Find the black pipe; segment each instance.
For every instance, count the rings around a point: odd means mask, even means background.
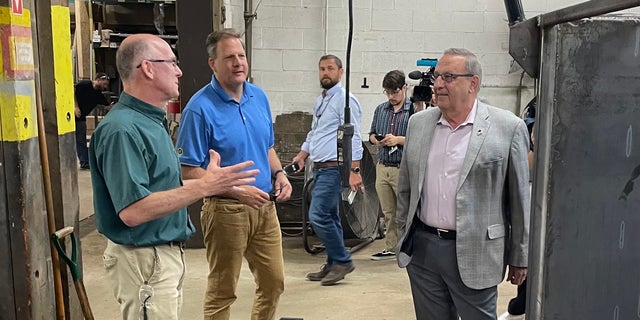
[[[509,26],[513,25],[517,23],[525,20],[525,16],[522,5],[521,0],[504,0],[506,10],[509,22]]]

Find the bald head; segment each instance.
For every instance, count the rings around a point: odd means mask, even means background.
[[[167,45],[165,41],[154,35],[148,34],[134,34],[124,39],[117,51],[116,56],[116,65],[121,78],[124,81],[130,80],[133,70],[142,59],[145,59],[148,54],[159,45]]]
[[[122,81],[124,92],[138,99],[158,107],[163,107],[171,99],[179,97],[179,79],[182,75],[175,55],[169,44],[157,36],[149,34],[136,34],[128,37],[122,42],[116,54],[116,65]]]

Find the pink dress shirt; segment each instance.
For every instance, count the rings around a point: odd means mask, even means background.
[[[421,197],[421,205],[420,219],[427,225],[437,228],[456,230],[456,196],[460,173],[465,158],[473,127],[473,123],[477,110],[477,99],[472,109],[464,122],[454,129],[442,115],[438,122],[432,140],[428,156],[427,170],[424,182],[424,186]]]

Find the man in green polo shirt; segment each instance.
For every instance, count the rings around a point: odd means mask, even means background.
[[[123,319],[181,319],[182,285],[185,269],[182,244],[195,231],[184,207],[204,197],[220,194],[234,188],[254,182],[259,170],[245,170],[254,164],[249,161],[221,168],[219,155],[212,150],[208,151],[212,160],[201,178],[182,182],[178,157],[166,128],[164,107],[170,99],[179,97],[178,79],[182,74],[173,51],[164,40],[150,34],[137,34],[124,39],[116,54],[116,63],[124,88],[119,101],[95,130],[89,150],[89,156],[94,196],[94,208],[98,230],[109,239],[103,257],[106,270],[116,299],[120,304]]]

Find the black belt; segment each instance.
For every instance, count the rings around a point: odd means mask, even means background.
[[[339,165],[337,161],[327,161],[325,162],[314,162],[313,164],[315,169],[325,168],[330,167],[336,167]]]
[[[210,197],[205,197],[205,199],[212,200],[223,200],[234,201],[238,201],[237,199],[229,197],[223,196],[208,196]]]
[[[168,245],[173,247],[174,246],[178,246],[183,247],[184,245],[184,243],[179,241],[170,241],[166,243]]]
[[[390,163],[382,162],[382,161],[379,163],[386,167],[394,167],[398,168],[400,165],[400,163]]]
[[[447,240],[455,240],[456,238],[456,231],[454,230],[450,230],[432,227],[427,225],[423,223],[420,219],[416,218],[413,223],[416,224],[416,228],[438,236],[439,238]]]

